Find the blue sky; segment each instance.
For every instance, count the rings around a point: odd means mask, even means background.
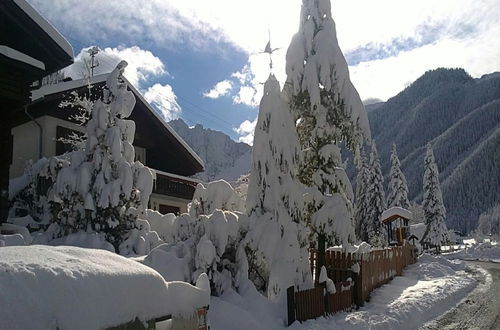
[[[211,0],[110,0],[106,1],[88,0],[27,0],[30,4],[52,23],[73,46],[75,55],[75,65],[66,73],[77,79],[81,74],[87,47],[95,45],[100,48],[98,73],[109,71],[122,58],[130,62],[125,75],[167,119],[182,117],[190,126],[199,123],[206,127],[222,131],[234,139],[251,143],[263,83],[269,74],[268,57],[259,53],[265,46],[270,30],[273,47],[281,47],[273,56],[274,72],[282,83],[285,79],[285,53],[291,38],[298,28],[301,0]],[[500,0],[423,0],[415,1],[385,0],[332,0],[332,10],[337,29],[338,40],[348,62],[352,81],[363,99],[375,98],[385,100],[396,94],[426,71],[439,67],[464,67],[474,78],[500,69]]]

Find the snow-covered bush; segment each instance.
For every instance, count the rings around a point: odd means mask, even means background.
[[[247,217],[240,213],[217,210],[208,215],[201,215],[196,218],[187,213],[173,218],[171,222],[164,224],[163,231],[159,233],[167,243],[158,246],[150,252],[143,262],[147,265],[159,271],[167,281],[178,280],[194,283],[201,273],[206,273],[210,280],[212,294],[217,295],[223,293],[227,288],[237,287],[240,281],[247,279],[248,268],[245,253],[241,241],[247,229]]]
[[[490,237],[497,240],[500,238],[500,203],[480,215],[478,222],[478,226],[476,232],[479,237]]]
[[[217,209],[231,211],[235,211],[242,212],[244,209],[244,202],[234,190],[229,183],[224,180],[216,180],[205,185],[201,183],[198,184],[194,193],[192,201],[188,206],[189,214],[194,217],[197,217],[202,214],[210,214]]]

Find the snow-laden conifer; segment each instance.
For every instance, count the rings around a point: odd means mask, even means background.
[[[409,210],[410,204],[408,197],[408,188],[405,176],[401,170],[400,166],[400,161],[397,154],[396,146],[397,145],[393,144],[391,156],[391,161],[390,178],[387,201],[388,208],[398,206]]]
[[[372,245],[377,246],[383,246],[387,244],[386,231],[381,221],[381,216],[386,207],[385,198],[385,194],[383,186],[383,177],[379,158],[375,143],[373,140],[371,150],[369,168],[369,179],[366,193],[367,195],[367,205],[364,225],[362,226],[363,230],[363,240],[368,242]]]
[[[367,162],[364,156],[360,155],[359,159],[357,161],[357,167],[358,171],[356,179],[355,206],[355,233],[357,238],[361,240],[363,239],[363,227],[365,223],[367,207],[368,207],[367,194],[368,183],[369,177],[369,170]]]
[[[53,174],[54,182],[48,193],[49,199],[52,203],[55,214],[54,220],[60,227],[58,235],[62,236],[79,231],[92,231],[104,233],[106,240],[113,244],[116,250],[132,252],[133,247],[120,245],[132,234],[138,234],[130,231],[137,227],[137,216],[143,214],[147,206],[153,185],[154,172],[138,161],[134,161],[135,153],[132,145],[135,132],[135,122],[127,119],[135,106],[135,98],[132,92],[128,90],[122,75],[127,63],[123,60],[108,76],[102,99],[95,102],[92,109],[91,117],[86,126],[85,147],[62,157],[52,157],[45,172]]]
[[[427,151],[424,159],[423,198],[423,205],[426,227],[425,233],[420,241],[430,247],[438,248],[448,242],[449,242],[449,232],[445,223],[446,211],[443,201],[439,180],[439,172],[435,160],[431,143],[427,144]]]
[[[296,171],[298,160],[298,140],[293,119],[288,105],[282,96],[279,83],[271,73],[264,86],[264,94],[260,104],[259,115],[254,135],[252,158],[252,165],[247,194],[246,207],[252,225],[247,237],[249,248],[250,277],[259,289],[267,291],[268,297],[272,298],[283,294],[290,285],[301,287],[310,284],[310,276],[307,253],[307,236],[300,220],[302,208],[302,189],[296,177]]]
[[[292,110],[297,120],[297,129],[302,155],[299,167],[299,177],[302,183],[311,188],[306,199],[307,207],[303,218],[314,234],[325,237],[331,242],[346,243],[354,238],[352,219],[353,209],[352,205],[353,197],[352,189],[343,167],[339,146],[341,142],[353,151],[362,139],[362,131],[368,138],[369,129],[365,110],[357,92],[350,81],[347,65],[337,42],[335,24],[332,18],[330,0],[303,0],[302,5],[299,31],[294,35],[286,55],[286,67],[287,79],[285,90]]]

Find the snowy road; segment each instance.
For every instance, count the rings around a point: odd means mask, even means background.
[[[488,274],[481,272],[477,272],[478,279],[480,283],[478,287],[456,307],[451,310],[437,319],[423,326],[421,330],[454,329],[478,329],[485,330],[487,329],[500,330],[500,263],[473,261],[466,261],[471,266],[478,266],[486,270]]]

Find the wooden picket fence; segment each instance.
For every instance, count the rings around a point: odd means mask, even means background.
[[[404,268],[410,264],[414,263],[416,259],[413,247],[408,244],[406,245],[394,247],[387,249],[371,251],[370,253],[361,254],[359,257],[360,272],[357,277],[357,283],[356,287],[358,300],[357,304],[361,305],[369,299],[370,294],[373,290],[390,281],[395,276],[401,276]]]
[[[366,253],[347,253],[339,251],[325,251],[325,266],[329,278],[336,284],[336,294],[325,294],[324,283],[315,283],[316,287],[312,289],[295,292],[294,287],[290,287],[287,292],[288,304],[288,320],[289,324],[296,320],[302,321],[337,312],[350,310],[353,305],[362,306],[369,298],[371,292],[375,289],[388,282],[395,276],[400,276],[406,266],[415,262],[416,258],[413,246],[407,244],[380,250],[376,250]],[[313,278],[317,279],[316,272],[317,253],[311,248],[310,253],[310,261]]]
[[[288,325],[292,324],[296,319],[301,322],[307,320],[334,313],[341,311],[350,311],[353,305],[353,289],[352,282],[345,281],[343,282],[335,283],[336,292],[333,294],[328,293],[326,289],[326,283],[322,283],[321,285],[314,288],[295,292],[293,285],[287,289],[288,312]]]

